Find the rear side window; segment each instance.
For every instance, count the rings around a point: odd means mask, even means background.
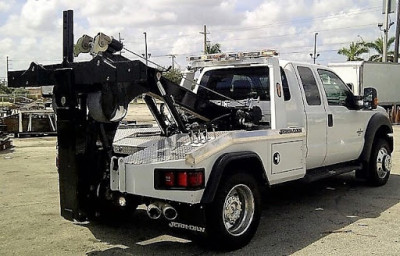
[[[227,100],[223,97],[222,96],[212,92],[213,91],[235,100],[240,100],[250,98],[256,98],[260,97],[260,100],[269,100],[269,71],[268,67],[246,67],[242,68],[232,68],[213,70],[207,71],[203,76],[200,82],[200,86],[198,90],[198,95],[206,98],[210,100]],[[205,88],[211,89],[209,91]]]
[[[297,67],[304,90],[306,98],[307,104],[310,105],[321,105],[321,100],[319,90],[314,76],[311,69],[307,67],[304,67],[300,66],[298,67]]]
[[[285,101],[289,101],[291,98],[291,96],[287,79],[284,69],[282,67],[280,68],[281,76],[282,86],[284,95],[284,99]]]

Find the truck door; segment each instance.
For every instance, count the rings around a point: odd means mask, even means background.
[[[299,66],[296,66],[300,89],[303,95],[304,110],[306,118],[307,144],[307,153],[306,157],[307,169],[319,167],[323,164],[326,154],[327,146],[326,148],[327,136],[327,116],[325,107],[321,99],[321,93],[319,89],[314,75],[312,71],[309,67],[297,65]]]
[[[331,71],[323,69],[317,69],[319,80],[325,92],[324,96],[328,117],[327,140],[327,154],[323,165],[330,165],[346,161],[357,159],[361,152],[363,145],[363,136],[367,118],[366,117],[365,112],[352,109],[352,94],[349,89],[341,79],[336,74]]]

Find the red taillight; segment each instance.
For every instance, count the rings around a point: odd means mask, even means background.
[[[202,172],[192,172],[188,174],[188,183],[190,187],[198,187],[203,185],[203,180],[204,176]]]
[[[165,172],[165,177],[164,175],[165,181],[165,186],[169,187],[173,187],[175,184],[175,177],[174,172]]]
[[[187,187],[188,185],[188,181],[187,176],[188,178],[187,172],[178,172],[177,175],[178,173],[178,178],[177,185],[181,187]]]
[[[188,189],[190,190],[195,189],[200,189],[204,188],[204,169],[200,169],[186,170],[176,169],[168,170],[156,169],[155,174],[155,189]]]

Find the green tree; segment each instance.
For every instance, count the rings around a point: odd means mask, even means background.
[[[211,45],[209,42],[206,46],[206,54],[210,54],[221,53],[221,45],[218,43]]]
[[[368,52],[368,48],[366,47],[364,43],[361,43],[351,42],[349,46],[349,48],[344,47],[340,49],[339,48],[338,54],[343,55],[347,57],[347,61],[360,61],[365,59],[359,57],[360,55]]]
[[[2,81],[0,81],[0,94],[11,94],[13,90],[14,89],[10,88],[6,85],[6,81],[4,80]]]
[[[378,37],[375,41],[366,43],[365,42],[365,46],[376,51],[377,54],[372,55],[369,59],[369,61],[382,62],[383,56],[383,50],[384,48],[383,39],[381,36],[379,39]],[[388,41],[387,46],[387,52],[388,60],[389,60],[393,61],[394,55],[394,51],[389,51],[389,50],[391,46],[394,42],[395,41],[395,37],[391,37]]]
[[[180,70],[175,68],[173,69],[171,69],[163,74],[164,77],[173,82],[177,84],[179,84],[182,78],[182,75]]]

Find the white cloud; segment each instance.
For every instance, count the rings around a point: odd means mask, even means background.
[[[11,7],[11,3],[9,2],[4,1],[0,1],[0,13],[3,12],[4,12],[8,11]]]
[[[74,9],[74,27],[75,41],[84,33],[94,36],[99,31],[115,37],[120,33],[125,40],[126,47],[140,54],[144,52],[144,39],[143,32],[147,31],[149,51],[154,60],[163,65],[169,65],[171,61],[167,54],[176,54],[180,65],[185,67],[184,54],[201,54],[203,47],[203,37],[200,33],[205,23],[211,34],[207,35],[211,43],[221,43],[223,51],[256,50],[275,47],[287,59],[310,61],[309,53],[313,50],[314,33],[318,32],[318,48],[321,52],[320,60],[328,62],[339,57],[336,53],[337,49],[359,39],[358,34],[365,40],[372,40],[378,37],[380,33],[375,23],[382,22],[381,0],[286,0],[247,0],[246,4],[238,0],[202,0],[200,5],[199,0],[153,0],[149,1],[133,0],[106,1],[86,0],[28,0],[19,7],[13,1],[0,1],[0,12],[3,16],[0,20],[0,29],[2,50],[0,54],[0,77],[4,76],[4,65],[2,61],[8,54],[14,69],[22,69],[28,67],[30,60],[42,61],[49,60],[55,62],[60,61],[62,52],[62,10]]]

